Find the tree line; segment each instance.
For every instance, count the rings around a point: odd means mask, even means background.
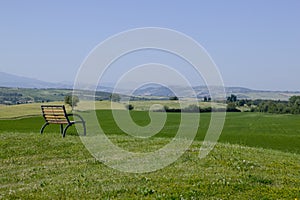
[[[300,96],[291,96],[288,101],[272,101],[270,100],[261,102],[256,108],[255,111],[267,113],[287,114],[300,114]]]
[[[288,101],[274,100],[266,100],[258,99],[254,100],[244,99],[238,99],[237,96],[232,94],[231,96],[227,98],[227,105],[236,106],[237,108],[239,107],[246,106],[251,109],[249,110],[252,112],[272,113],[279,114],[300,114],[300,96],[291,96]]]
[[[185,108],[170,108],[166,106],[161,110],[156,110],[154,111],[179,112],[225,112],[223,111],[230,112],[241,112],[241,107],[245,107],[250,108],[246,111],[257,112],[269,113],[284,114],[300,114],[300,96],[294,96],[290,97],[288,101],[255,99],[257,100],[243,99],[238,99],[236,95],[232,94],[227,98],[226,104],[227,104],[226,108],[222,108],[212,109],[212,107],[205,107],[203,108],[197,105],[190,105]],[[66,95],[65,98],[65,103],[71,105],[72,109],[78,104],[79,100],[78,96]],[[110,97],[110,101],[120,101],[120,96],[116,94],[112,94]],[[125,106],[128,110],[132,110],[135,108],[130,104]],[[171,99],[174,100],[176,99]]]

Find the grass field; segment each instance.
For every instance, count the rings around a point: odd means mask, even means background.
[[[41,103],[34,103],[28,104],[12,105],[8,106],[4,105],[0,105],[0,119],[5,119],[20,118],[24,117],[41,115],[41,105],[62,105],[65,103],[61,101],[55,101],[57,102]],[[125,105],[121,103],[116,102],[104,101],[96,101],[95,104],[95,108],[98,109],[125,109]],[[90,102],[86,102],[82,101],[84,102],[80,102],[78,106],[83,110],[85,110],[91,106],[89,105],[94,105]],[[71,107],[67,105],[66,106],[67,111],[71,111]]]
[[[57,102],[41,103],[34,103],[28,104],[12,105],[8,106],[0,104],[0,119],[7,119],[25,117],[37,115],[41,115],[41,105],[61,105],[65,103],[61,101],[55,101]],[[81,110],[87,110],[94,106],[98,110],[113,109],[117,109],[124,110],[127,103],[123,102],[99,101],[92,102],[90,101],[80,101],[76,109]],[[180,104],[176,101],[162,100],[153,100],[151,101],[131,101],[130,104],[134,105],[134,110],[148,110],[153,105],[157,104],[171,108],[180,108]],[[216,108],[225,108],[224,104],[218,103],[199,102],[198,105],[202,108],[208,107],[210,106]],[[189,100],[183,102],[182,108],[186,107],[192,104]],[[70,111],[72,109],[68,106],[65,107]]]
[[[210,119],[210,113],[202,113],[200,127],[194,143],[182,157],[170,166],[154,172],[141,174],[135,174],[120,172],[112,169],[93,158],[83,145],[74,128],[69,129],[66,138],[62,139],[59,133],[59,127],[54,125],[47,127],[45,134],[40,135],[39,130],[43,122],[42,116],[38,116],[16,119],[0,120],[0,159],[1,165],[0,188],[0,199],[38,198],[47,199],[83,198],[92,199],[171,199],[295,199],[300,198],[300,132],[299,115],[271,115],[256,113],[228,113],[223,132],[215,149],[205,158],[201,160],[198,157],[199,149]],[[137,139],[124,134],[116,125],[109,110],[98,110],[97,114],[101,125],[108,137],[117,145],[127,150],[140,152],[153,151],[167,143],[176,134],[180,120],[180,113],[169,113],[166,125],[159,134],[148,139]],[[135,111],[130,113],[136,122],[141,125],[146,125],[150,120],[147,112]]]
[[[149,109],[153,104],[157,104],[169,107],[170,108],[180,108],[180,106],[179,101],[175,101],[163,100],[160,101],[156,100],[157,101],[151,100],[153,101],[133,101],[129,103],[132,104],[134,106],[135,110],[149,110]],[[188,106],[193,104],[197,104],[202,108],[210,107],[217,108],[224,108],[226,107],[224,104],[212,102],[203,102],[193,103],[189,99],[185,100],[182,100],[182,108],[188,107]]]

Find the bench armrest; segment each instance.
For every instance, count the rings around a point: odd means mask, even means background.
[[[78,114],[77,114],[69,113],[71,114],[67,114],[67,116],[74,116],[79,117],[82,122],[85,122],[83,118]]]

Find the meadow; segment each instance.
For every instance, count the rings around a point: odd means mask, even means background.
[[[218,144],[208,156],[203,159],[199,159],[198,154],[210,120],[210,113],[202,113],[198,132],[193,143],[185,153],[174,163],[165,168],[149,173],[136,174],[121,172],[110,168],[93,158],[82,143],[76,132],[75,128],[69,129],[66,138],[62,139],[59,133],[59,127],[54,125],[48,126],[44,134],[39,134],[39,130],[44,122],[40,115],[33,116],[21,115],[11,112],[12,117],[8,119],[0,112],[2,118],[0,122],[0,160],[1,164],[0,189],[0,199],[26,199],[30,198],[47,199],[76,199],[80,198],[95,199],[251,199],[300,199],[300,130],[300,115],[283,115],[252,113],[227,113],[225,125]],[[140,139],[132,137],[124,133],[116,126],[110,110],[97,110],[97,115],[102,128],[111,141],[117,145],[130,151],[149,152],[156,150],[169,142],[177,132],[180,117],[180,113],[168,113],[165,127],[156,135],[147,139]],[[131,111],[131,115],[135,122],[143,126],[150,122],[148,112],[142,111]]]

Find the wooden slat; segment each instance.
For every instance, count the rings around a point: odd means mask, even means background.
[[[55,112],[60,112],[64,113],[64,112],[63,108],[62,110],[57,110],[45,109],[47,110],[43,110],[43,112],[52,112],[57,113]]]
[[[65,116],[65,113],[44,113],[45,116]]]
[[[68,121],[66,120],[50,120],[46,122],[49,122],[47,123],[54,124],[68,124]]]
[[[62,108],[65,106],[53,105],[47,106],[45,105],[40,106],[43,108]]]
[[[63,113],[45,113],[42,115],[47,116],[65,116],[65,114]]]
[[[45,118],[51,118],[55,119],[60,118],[66,119],[67,118],[63,115],[44,115]]]
[[[55,120],[66,119],[65,117],[57,116],[45,116],[45,119],[51,120]]]

